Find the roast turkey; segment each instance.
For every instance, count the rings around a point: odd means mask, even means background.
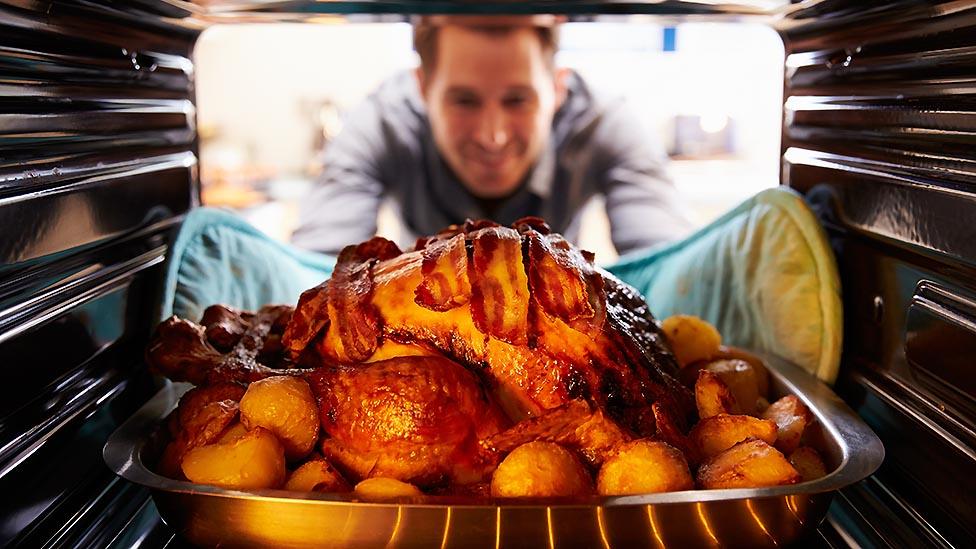
[[[678,366],[644,299],[631,287],[593,265],[593,255],[575,248],[538,218],[525,218],[508,227],[485,221],[467,222],[418,241],[412,250],[402,251],[391,241],[377,237],[342,250],[331,278],[302,294],[297,306],[267,306],[256,312],[244,312],[220,305],[209,308],[199,324],[174,317],[159,325],[146,356],[152,369],[173,379],[203,386],[231,383],[245,384],[274,375],[302,376],[310,385],[319,407],[322,432],[320,452],[354,479],[383,475],[428,486],[447,481],[460,484],[480,482],[496,462],[498,453],[518,441],[547,438],[579,449],[593,464],[601,460],[601,449],[629,439],[659,435],[655,416],[681,426],[694,415],[692,396],[677,379]]]

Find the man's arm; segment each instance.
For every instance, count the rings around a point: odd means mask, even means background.
[[[324,156],[324,168],[309,196],[305,197],[301,205],[299,225],[292,237],[292,243],[303,248],[327,253],[336,254],[347,245],[357,243],[374,236],[377,226],[377,214],[384,191],[382,180],[382,167],[391,150],[384,133],[380,103],[373,95],[348,117],[342,130],[336,138],[328,144]]]
[[[602,190],[606,199],[606,209],[610,224],[612,241],[621,254],[683,237],[691,232],[693,225],[673,183],[666,171],[666,158],[652,134],[639,121],[635,113],[624,105],[615,105],[606,111],[594,134],[594,141],[600,157],[597,163],[602,173]]]

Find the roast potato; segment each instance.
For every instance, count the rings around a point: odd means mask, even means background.
[[[289,475],[283,488],[287,490],[309,492],[345,492],[350,490],[350,485],[340,473],[325,459],[313,459],[304,463]]]
[[[753,488],[793,484],[800,480],[800,475],[780,452],[762,440],[751,438],[737,444],[705,461],[699,469],[697,479],[699,486],[704,489],[743,488]]]
[[[257,426],[234,441],[201,446],[188,451],[182,462],[182,471],[189,480],[195,483],[213,485],[225,488],[245,490],[279,487],[284,482],[286,472],[283,446],[269,430]]]
[[[675,315],[665,319],[662,323],[662,329],[671,346],[679,365],[683,367],[698,361],[711,358],[718,352],[721,344],[721,336],[714,326],[698,317],[689,315]]]
[[[530,497],[575,496],[587,495],[593,492],[592,480],[588,471],[577,456],[558,444],[541,441],[535,441],[518,446],[499,464],[492,477],[491,484],[491,494],[496,497]]]
[[[768,398],[769,394],[770,375],[763,361],[758,356],[736,347],[722,345],[719,350],[712,358],[716,360],[741,360],[747,362],[752,368],[755,374],[759,392],[761,397]]]
[[[384,501],[393,500],[398,498],[419,496],[423,495],[419,488],[412,484],[391,478],[385,477],[374,477],[362,481],[357,484],[354,489],[355,494],[364,500],[371,501]]]
[[[789,461],[798,472],[804,482],[820,478],[826,475],[826,467],[819,454],[816,450],[810,447],[802,446],[793,451],[789,456]]]
[[[248,431],[246,427],[241,422],[235,422],[228,427],[220,436],[217,440],[218,443],[228,443],[233,442],[243,437]]]
[[[233,424],[238,416],[238,403],[232,399],[207,401],[206,397],[214,393],[212,386],[203,389],[195,388],[188,392],[181,400],[178,408],[168,419],[167,426],[173,438],[166,446],[157,465],[157,469],[162,475],[178,478],[182,477],[181,463],[191,449],[211,443],[217,440],[228,427]]]
[[[717,375],[707,370],[700,370],[694,391],[696,404],[700,420],[720,414],[737,414],[739,409],[735,399],[728,387]]]
[[[804,431],[811,419],[810,410],[794,395],[788,395],[771,404],[763,413],[762,417],[775,422],[779,431],[775,445],[778,449],[786,454],[790,453],[798,447]]]
[[[699,421],[692,430],[689,437],[704,459],[712,457],[750,437],[762,440],[768,444],[774,444],[777,439],[777,426],[773,421],[761,419],[746,415],[719,414]]]
[[[667,443],[643,439],[623,444],[615,455],[607,460],[598,472],[596,485],[599,495],[619,495],[664,492],[694,489],[694,485],[687,462],[681,452]]]
[[[240,402],[241,421],[249,430],[259,426],[269,430],[279,438],[285,449],[286,458],[293,461],[309,454],[318,439],[319,415],[315,399],[306,381],[295,376],[275,376],[251,383]]]
[[[740,413],[752,415],[757,414],[757,405],[760,395],[758,376],[754,367],[746,361],[737,359],[725,359],[708,362],[703,368],[718,376],[729,389],[739,409]]]

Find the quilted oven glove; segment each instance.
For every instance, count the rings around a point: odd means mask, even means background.
[[[726,343],[779,356],[804,368],[828,383],[835,381],[840,361],[842,331],[842,311],[839,277],[834,256],[821,226],[799,194],[785,188],[772,188],[757,194],[682,241],[625,256],[607,269],[642,292],[655,316],[662,319],[674,314],[691,314],[701,317],[716,326]]]
[[[302,291],[319,284],[330,276],[335,263],[335,257],[300,250],[274,240],[229,211],[205,207],[192,210],[178,229],[169,252],[158,317],[159,322],[174,314],[198,322],[207,306],[218,303],[254,311],[266,304],[296,304]]]

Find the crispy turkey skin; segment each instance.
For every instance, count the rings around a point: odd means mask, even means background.
[[[390,355],[383,351],[387,341],[414,348],[415,353],[437,352],[478,373],[513,421],[539,415],[579,398],[589,400],[638,433],[649,434],[654,431],[650,403],[662,401],[674,409],[678,417],[687,417],[691,398],[676,379],[678,367],[643,299],[631,288],[593,265],[592,256],[575,248],[536,218],[527,218],[509,228],[482,221],[452,227],[418,243],[412,251],[400,252],[393,243],[377,237],[342,251],[333,278],[303,294],[282,339],[289,357],[301,364],[367,362]]]

